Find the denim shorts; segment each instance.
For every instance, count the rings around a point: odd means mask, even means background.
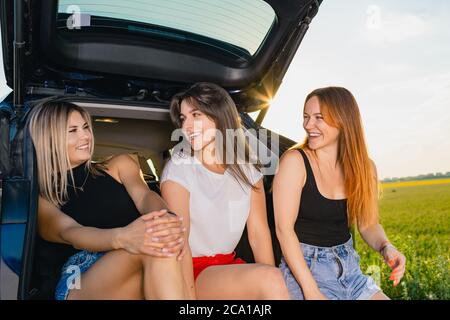
[[[56,287],[55,292],[55,300],[66,300],[71,289],[80,289],[81,274],[85,272],[100,258],[106,253],[104,252],[91,252],[84,250],[75,254],[69,258],[62,268],[61,275],[60,279]]]
[[[328,299],[335,300],[368,300],[375,294],[381,290],[370,276],[362,274],[359,263],[361,259],[353,247],[353,240],[351,237],[346,243],[332,247],[321,247],[300,243],[305,260],[320,290]],[[303,300],[304,298],[302,290],[288,266],[284,258],[281,258],[280,268],[284,277],[291,299],[296,300]]]

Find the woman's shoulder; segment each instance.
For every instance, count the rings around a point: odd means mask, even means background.
[[[305,162],[299,148],[292,148],[284,153],[281,158],[278,169],[276,175],[276,180],[287,181],[291,181],[291,183],[297,184],[299,181],[302,182],[302,187],[306,181],[306,171]]]
[[[371,159],[369,159],[370,161],[372,172],[372,174],[377,181],[378,179],[378,175],[377,168],[375,162]]]
[[[251,182],[253,185],[255,184],[264,176],[259,167],[255,166],[255,164],[251,163],[247,163],[239,166],[241,167],[247,177]]]
[[[160,181],[162,183],[168,180],[174,181],[180,184],[185,188],[189,190],[190,182],[193,173],[192,173],[194,161],[191,156],[185,156],[174,152],[171,157],[166,163],[163,170]]]
[[[134,169],[139,169],[140,168],[139,163],[139,159],[138,161],[137,156],[130,154],[118,154],[109,157],[97,163],[97,165],[98,165],[102,166],[108,170],[114,170],[122,168],[128,168],[130,167]]]
[[[188,154],[186,154],[182,152],[173,152],[171,156],[169,162],[170,162],[176,165],[189,165],[194,163],[194,157]]]
[[[119,155],[115,155],[111,156],[100,162],[107,166],[108,168],[112,166],[117,166],[131,164],[138,165],[138,161],[131,156],[133,155],[127,154],[117,154]]]
[[[99,171],[108,174],[121,183],[122,182],[120,177],[126,174],[139,174],[140,170],[139,163],[137,159],[133,158],[133,156],[129,154],[120,154],[111,156],[99,162],[95,163],[94,168]]]
[[[280,165],[291,167],[293,168],[297,167],[305,167],[304,159],[302,155],[302,151],[306,152],[300,148],[292,148],[283,153],[282,157],[280,159]]]
[[[164,171],[168,170],[172,171],[188,173],[192,170],[192,166],[196,164],[195,158],[193,156],[187,155],[183,153],[173,153],[170,158],[166,163],[164,167]]]
[[[171,170],[169,171],[184,172],[186,173],[192,170],[192,166],[193,165],[195,164],[195,160],[193,156],[178,153],[174,153],[166,163],[164,167],[164,171]]]

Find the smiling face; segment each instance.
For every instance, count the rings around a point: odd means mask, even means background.
[[[319,100],[316,96],[312,96],[306,103],[304,109],[304,117],[303,126],[307,134],[308,142],[308,147],[312,150],[316,150],[330,145],[337,144],[339,135],[339,129],[329,125],[324,120],[323,114],[321,113],[321,109]]]
[[[69,158],[70,163],[72,168],[77,166],[91,158],[92,142],[92,133],[88,123],[82,116],[78,111],[74,111],[69,114],[67,133],[67,150]]]
[[[203,150],[207,146],[211,144],[215,139],[216,127],[215,122],[205,114],[185,100],[181,101],[180,116],[181,128],[190,143],[193,150],[198,151]]]

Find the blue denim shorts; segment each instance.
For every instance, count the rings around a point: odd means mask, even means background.
[[[61,275],[60,279],[56,287],[55,294],[55,300],[66,300],[71,289],[80,289],[81,274],[85,272],[100,258],[106,253],[104,252],[91,252],[84,250],[75,254],[69,258],[62,268]]]
[[[300,243],[305,260],[320,290],[328,299],[335,300],[368,300],[375,294],[381,290],[370,276],[367,276],[362,273],[359,265],[360,257],[353,247],[353,240],[351,237],[346,243],[332,247],[321,247]],[[296,300],[303,300],[304,298],[302,290],[288,266],[284,258],[281,258],[280,268],[284,277],[291,299]]]

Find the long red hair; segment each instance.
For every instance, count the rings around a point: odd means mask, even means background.
[[[379,186],[375,167],[369,157],[364,135],[362,122],[358,105],[352,93],[346,89],[341,87],[328,87],[317,89],[311,92],[305,99],[305,104],[311,97],[317,97],[319,101],[322,114],[325,122],[329,125],[339,129],[338,148],[337,160],[343,169],[345,189],[347,198],[347,212],[349,225],[356,223],[361,226],[365,226],[378,222],[378,204]],[[300,147],[309,150],[314,153],[308,146],[308,137]]]

